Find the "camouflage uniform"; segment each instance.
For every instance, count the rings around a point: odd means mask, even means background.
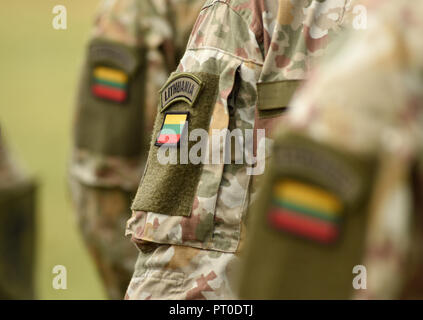
[[[259,158],[264,157],[263,146],[271,144],[268,138],[258,140],[253,150],[246,130],[266,128],[270,133],[273,123],[283,118],[290,98],[300,80],[304,79],[315,58],[324,54],[329,44],[343,28],[351,8],[351,1],[280,0],[279,2],[262,0],[210,0],[205,2],[193,30],[185,53],[178,67],[161,91],[161,102],[159,106],[146,170],[132,206],[133,214],[127,225],[127,233],[144,253],[139,259],[127,293],[128,299],[227,299],[236,298],[234,291],[236,287],[235,273],[245,231],[246,210],[254,197],[254,186],[251,171],[254,165],[246,162],[238,163],[232,156],[231,163],[157,165],[158,148],[162,130],[168,123],[169,114],[174,113],[188,117],[189,130],[200,128],[208,131],[208,136],[213,137],[213,130],[238,129],[243,133],[236,141],[241,146],[245,140],[246,148]],[[182,97],[171,90],[178,89],[178,82],[182,87],[190,82],[195,93],[199,86],[199,94],[187,93]],[[280,92],[279,100],[266,100],[269,90]],[[166,103],[169,95],[180,99],[173,103]],[[225,140],[219,151],[225,150],[229,142]],[[209,158],[214,157],[210,150]]]
[[[157,102],[157,92],[164,83],[170,72],[175,69],[187,42],[189,34],[201,7],[200,0],[113,0],[102,2],[97,14],[80,83],[74,131],[74,147],[70,167],[70,185],[80,227],[86,243],[101,275],[110,298],[119,299],[123,297],[131,276],[136,259],[137,250],[124,236],[125,222],[130,216],[129,208],[144,167],[147,141],[151,134],[154,112]]]
[[[0,299],[33,299],[35,294],[34,289],[33,272],[35,259],[35,196],[36,184],[28,175],[11,155],[7,149],[3,140],[2,133],[0,133]]]
[[[313,70],[308,83],[298,92],[291,103],[292,109],[282,126],[279,122],[271,161],[263,183],[263,190],[252,213],[252,224],[246,246],[241,291],[241,298],[345,298],[374,299],[421,298],[423,293],[422,209],[421,205],[423,102],[422,85],[423,24],[420,18],[423,13],[423,1],[396,0],[392,1],[362,1],[369,12],[368,30],[352,30],[339,43],[337,52],[326,56],[322,65]],[[353,290],[353,267],[363,265],[367,271],[366,290],[361,282]]]

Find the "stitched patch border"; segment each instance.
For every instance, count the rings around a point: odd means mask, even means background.
[[[159,90],[160,96],[160,108],[161,112],[165,111],[169,106],[176,102],[181,101],[186,102],[191,107],[193,106],[198,97],[201,90],[203,86],[203,82],[197,77],[192,74],[188,73],[178,73],[178,74],[170,78],[163,87]]]

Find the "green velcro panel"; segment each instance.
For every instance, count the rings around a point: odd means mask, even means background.
[[[257,83],[258,97],[258,109],[260,118],[272,117],[277,116],[284,112],[287,108],[290,101],[293,95],[300,84],[302,80],[282,80],[284,81],[271,82],[267,82]]]
[[[35,266],[35,237],[36,227],[35,223],[36,219],[35,215],[36,189],[36,184],[32,182],[20,184],[8,189],[0,189],[0,299],[34,299],[34,275],[33,271]]]
[[[240,279],[240,299],[349,299],[354,290],[352,286],[354,266],[362,264],[367,223],[367,209],[371,183],[377,162],[374,157],[345,153],[317,143],[298,135],[289,134],[277,137],[272,158],[266,170],[258,199],[249,213],[248,231],[249,235],[244,252],[243,266]],[[336,196],[343,202],[339,236],[334,243],[320,243],[285,230],[275,229],[269,220],[276,184],[287,179],[298,181],[308,185],[323,189]]]
[[[83,69],[77,100],[77,108],[74,131],[76,147],[104,155],[130,157],[137,156],[145,152],[147,143],[144,120],[145,68],[145,52],[137,48],[126,46],[118,43],[96,39],[91,42],[88,49],[88,57]],[[98,68],[106,68],[124,73],[127,79],[123,84],[105,79],[94,78],[94,71]],[[124,92],[125,98],[120,101],[116,101],[101,98],[93,93],[93,87],[97,84],[108,90]]]
[[[202,169],[202,164],[179,164],[180,148],[176,146],[177,150],[178,164],[161,165],[157,159],[157,155],[159,148],[155,143],[163,123],[165,114],[158,109],[146,170],[132,206],[132,210],[158,213],[175,216],[190,216],[195,194],[199,181]],[[167,107],[166,112],[189,112],[188,123],[188,134],[194,129],[201,128],[208,131],[210,122],[218,92],[219,76],[207,73],[191,73],[202,81],[203,86],[195,103],[191,106],[187,103],[183,101],[178,101]],[[196,141],[188,141],[188,150],[197,143]]]

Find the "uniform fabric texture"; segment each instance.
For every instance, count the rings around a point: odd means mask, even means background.
[[[116,156],[134,157],[141,154],[144,146],[143,114],[144,110],[141,104],[144,91],[142,83],[145,79],[145,71],[143,67],[143,57],[145,53],[141,50],[111,42],[97,41],[90,43],[90,54],[83,73],[79,91],[78,108],[76,116],[75,139],[76,147],[85,150],[101,154]],[[98,54],[107,49],[115,54]],[[118,84],[122,88],[115,88]],[[96,50],[97,46],[101,48]]]

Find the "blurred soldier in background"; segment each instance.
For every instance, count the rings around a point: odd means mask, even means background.
[[[232,154],[229,162],[185,164],[180,160],[184,155],[182,136],[192,134],[194,129],[205,129],[211,141],[215,138],[215,132],[240,131],[242,136],[235,136],[231,146],[241,145],[259,158],[265,158],[264,139],[258,139],[254,149],[247,133],[254,129],[266,129],[266,136],[275,123],[284,117],[288,102],[300,81],[304,79],[315,59],[323,55],[332,41],[348,22],[352,1],[280,0],[228,0],[224,1],[208,0],[204,5],[192,32],[186,51],[177,69],[162,88],[146,169],[132,206],[133,216],[128,222],[127,232],[143,252],[139,257],[127,294],[128,299],[229,299],[236,298],[234,278],[245,231],[245,214],[253,196],[252,173],[261,171],[251,161],[247,163],[247,153],[240,163]],[[160,164],[158,158],[162,146],[177,149],[177,164]],[[228,140],[223,139],[218,157],[228,148]],[[215,159],[211,147],[205,158]],[[193,148],[193,141],[188,141],[188,147]]]
[[[137,250],[124,236],[125,222],[130,216],[130,204],[143,171],[147,143],[151,133],[159,89],[164,83],[170,71],[175,69],[188,40],[189,34],[201,7],[201,0],[111,0],[102,2],[98,12],[92,36],[88,47],[86,61],[80,85],[74,130],[74,148],[70,168],[71,189],[82,234],[104,282],[109,298],[122,299],[134,268]]]
[[[241,279],[240,297],[246,299],[338,299],[359,298],[382,299],[423,297],[423,217],[422,213],[423,115],[423,21],[423,1],[392,0],[388,1],[362,1],[370,13],[368,31],[354,31],[339,44],[337,52],[327,56],[322,66],[314,70],[311,77],[291,103],[292,111],[284,123],[279,123],[274,145],[272,159],[268,165],[261,194],[252,213]]]
[[[35,198],[36,184],[27,174],[18,163],[16,159],[12,157],[5,145],[3,134],[0,128],[0,299],[34,299],[34,290],[33,271],[35,264]]]

